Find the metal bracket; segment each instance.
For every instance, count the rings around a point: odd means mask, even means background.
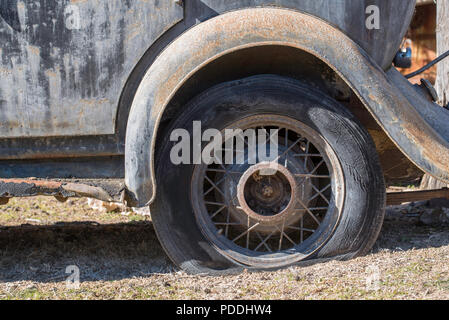
[[[436,90],[429,80],[425,79],[421,79],[421,86],[426,89],[428,93],[434,102],[435,102],[439,101],[439,97]]]
[[[434,199],[439,198],[449,198],[449,188],[442,188],[444,189],[430,190],[417,191],[399,192],[395,192],[387,193],[387,205],[399,205],[407,202],[422,201]]]

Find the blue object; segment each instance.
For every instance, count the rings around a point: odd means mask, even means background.
[[[403,49],[399,50],[396,55],[393,61],[393,62],[396,67],[403,68],[410,68],[412,63],[412,49],[408,46],[405,50]]]

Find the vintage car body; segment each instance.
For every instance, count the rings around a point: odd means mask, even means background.
[[[260,74],[273,74],[304,81],[333,98],[355,114],[374,140],[387,184],[418,179],[425,172],[442,181],[449,182],[449,112],[435,103],[425,89],[411,85],[392,65],[413,15],[416,0],[393,1],[387,0],[181,0],[112,0],[108,1],[38,0],[6,0],[0,4],[0,197],[5,204],[10,197],[43,194],[55,196],[62,200],[71,196],[89,196],[104,200],[125,201],[128,206],[148,206],[158,196],[154,160],[160,141],[168,125],[192,98],[218,84]],[[371,14],[379,14],[379,27],[369,28],[366,24]],[[421,193],[421,199],[432,196]]]
[[[123,162],[127,122],[134,96],[145,73],[162,51],[170,52],[171,58],[179,61],[178,56],[191,54],[194,37],[211,40],[194,26],[229,11],[258,7],[290,9],[317,17],[323,20],[310,19],[310,23],[322,22],[324,27],[333,25],[337,28],[327,39],[321,38],[326,49],[312,53],[348,82],[347,74],[340,74],[345,62],[340,60],[329,66],[332,58],[345,58],[346,54],[356,50],[360,56],[359,64],[369,66],[365,72],[378,68],[375,78],[384,77],[379,67],[390,76],[384,83],[394,81],[407,100],[405,110],[396,110],[405,104],[394,102],[393,113],[379,120],[386,113],[373,114],[372,103],[388,90],[384,87],[376,93],[368,93],[375,100],[360,102],[361,79],[369,79],[354,63],[348,63],[355,69],[346,71],[356,76],[350,86],[356,97],[352,105],[362,102],[374,117],[357,107],[353,108],[370,130],[377,144],[381,158],[387,150],[389,161],[383,161],[387,181],[408,181],[421,173],[416,167],[403,157],[403,153],[422,170],[428,172],[441,179],[447,180],[447,114],[425,99],[416,96],[416,92],[393,71],[390,64],[398,49],[413,14],[414,0],[400,6],[393,1],[297,1],[289,0],[267,1],[156,1],[111,1],[100,3],[93,1],[22,1],[11,0],[2,2],[0,9],[1,69],[0,96],[0,174],[5,178],[45,177],[50,178],[122,178],[125,173]],[[376,5],[380,8],[381,30],[361,28],[365,23],[367,5]],[[429,137],[428,141],[419,141],[406,132],[404,137],[395,136],[394,131],[401,135],[404,129],[392,120],[394,112],[405,122],[414,124],[420,138]],[[168,47],[171,41],[190,29],[183,37],[193,42],[189,47],[175,50]],[[219,18],[208,24],[226,27],[227,19]],[[260,47],[261,43],[259,39],[255,41],[245,41],[245,47]],[[284,25],[273,26],[273,30],[296,26]],[[381,125],[394,144],[384,135],[377,124]],[[224,54],[222,48],[215,51],[216,56]],[[274,15],[272,23],[283,23]],[[299,44],[298,49],[305,51],[311,50]],[[220,37],[215,30],[210,37]],[[148,194],[152,194],[149,186],[145,185]],[[100,167],[96,164],[99,160],[104,164]],[[153,175],[147,172],[144,179]],[[223,80],[217,75],[216,82]],[[395,145],[401,149],[402,153],[397,151]],[[340,46],[343,39],[346,47]],[[431,145],[430,152],[424,152]],[[291,44],[282,43],[286,48]],[[40,159],[37,163],[30,159]]]
[[[228,11],[260,6],[281,7],[302,11],[321,18],[345,32],[384,70],[389,68],[413,13],[414,1],[410,1],[404,6],[397,6],[393,1],[373,1],[381,10],[381,24],[389,26],[380,31],[356,27],[364,24],[366,18],[365,9],[369,4],[364,1],[295,1],[291,0],[265,1],[187,1],[182,5],[175,1],[111,1],[100,3],[93,1],[22,1],[11,0],[2,2],[0,9],[0,37],[2,44],[0,61],[2,80],[0,84],[0,156],[2,160],[71,158],[89,158],[75,162],[73,169],[56,167],[49,161],[39,164],[39,172],[33,169],[33,164],[21,168],[22,162],[15,163],[13,168],[5,162],[1,165],[3,177],[94,177],[122,177],[124,173],[120,165],[124,150],[126,124],[133,97],[142,77],[155,58],[172,40],[196,24]],[[113,172],[103,172],[107,168],[79,172],[80,166],[92,166],[91,157],[114,157],[101,160],[108,161]],[[344,14],[349,11],[363,13],[358,15]],[[394,17],[404,17],[398,22]]]

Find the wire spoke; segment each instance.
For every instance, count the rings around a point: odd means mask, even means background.
[[[210,217],[212,219],[221,212],[228,206],[225,205],[223,206],[212,214]]]
[[[318,188],[316,188],[313,184],[311,185],[312,187],[323,200],[329,205],[330,203],[330,201],[324,196],[322,192],[323,192],[326,190],[322,191],[318,190]],[[325,189],[327,190],[327,186]]]
[[[303,202],[298,198],[297,201],[306,211],[313,219],[319,226],[321,223],[312,212],[307,206],[305,206]]]
[[[246,248],[249,249],[250,232],[250,231],[249,230],[246,236]],[[247,222],[247,226],[249,229],[250,225],[250,218],[248,215]]]
[[[239,226],[243,224],[240,223],[235,223],[229,222],[231,223],[221,222],[222,223],[218,222],[213,224],[216,224],[214,225],[221,226]]]
[[[322,157],[322,155],[320,154],[314,154],[306,153],[302,153],[300,154],[295,154],[292,156],[297,157]]]
[[[208,168],[206,171],[212,172],[232,174],[243,174],[243,172],[235,171],[230,171],[222,169],[218,169]]]
[[[284,237],[295,246],[298,244],[294,242],[288,235],[284,233]]]
[[[299,174],[294,174],[294,176],[309,178],[327,179],[329,179],[332,177],[328,175],[316,175],[308,173],[297,173]]]
[[[256,230],[256,234],[258,234],[259,238],[263,241],[253,250],[256,251],[263,245],[271,252],[272,252],[272,251],[266,243],[276,231],[275,229],[274,231],[273,231],[264,239],[262,239],[262,238],[258,232]]]
[[[259,225],[260,224],[259,222],[255,224],[249,228],[241,234],[232,240],[234,242],[238,240],[242,237],[244,236]]]
[[[309,154],[310,143],[307,139],[305,154]],[[305,161],[304,162],[304,168],[307,168],[307,164],[309,157],[306,157]]]
[[[281,237],[281,238],[285,237],[288,240],[294,245],[296,246],[297,244],[284,232],[284,228],[282,228],[282,230],[278,228],[280,227],[276,226],[276,228],[280,231]],[[278,251],[281,251],[281,249],[280,247]]]
[[[330,187],[331,187],[331,184],[329,184],[325,187],[323,189],[319,190],[312,184],[312,186],[317,193],[311,197],[308,201],[311,201],[318,197],[320,195],[322,196],[325,201],[329,204],[329,201],[321,194],[324,192]]]
[[[207,174],[204,176],[207,181],[211,184],[211,186],[204,194],[204,196],[208,195],[211,191],[215,189],[225,198],[226,198],[225,194],[224,193],[218,186],[228,178],[234,181],[234,178],[229,175],[232,174],[238,174],[242,175],[244,173],[242,172],[236,172],[228,171],[225,169],[219,170],[221,169],[208,169],[205,171],[217,172],[224,173],[224,175],[218,182],[214,183],[207,175]]]
[[[226,204],[224,203],[218,202],[208,201],[203,202],[208,205],[224,206],[226,206]]]
[[[287,228],[299,231],[301,230],[309,232],[313,232],[312,233],[316,231],[317,230],[305,228],[301,227],[289,226]],[[300,220],[303,221],[303,219]],[[302,224],[304,223],[302,222],[301,222]]]
[[[285,223],[285,218],[282,223],[282,229],[280,230],[280,234],[279,247],[278,251],[281,251],[282,247],[282,242],[284,233]]]
[[[226,222],[229,224],[225,226],[225,235],[227,239],[228,237],[229,230],[230,216],[230,211],[228,207],[227,212]]]
[[[322,159],[309,174],[314,174],[323,163],[325,163],[325,161],[326,160]]]
[[[212,186],[204,193],[204,197],[205,196],[210,193],[213,189],[217,188],[219,184],[220,185],[224,180],[225,182],[226,177],[227,177],[226,175],[216,183],[215,184],[212,182],[208,180],[210,180],[207,176],[206,174],[206,179],[210,182]]]
[[[286,155],[289,151],[301,141],[304,139],[301,137],[297,140],[280,155],[279,155],[271,162],[276,162],[281,158]]]

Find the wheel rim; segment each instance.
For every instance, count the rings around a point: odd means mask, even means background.
[[[326,140],[313,129],[299,121],[288,117],[267,114],[248,117],[229,125],[226,129],[273,129],[278,130],[278,157],[272,162],[257,161],[253,164],[249,164],[248,149],[245,141],[245,162],[238,164],[201,164],[194,167],[192,176],[191,197],[194,214],[201,231],[216,249],[236,263],[249,267],[267,268],[284,266],[303,260],[321,248],[332,235],[339,221],[343,206],[345,189],[341,166],[335,153]],[[233,145],[241,137],[234,137]]]

